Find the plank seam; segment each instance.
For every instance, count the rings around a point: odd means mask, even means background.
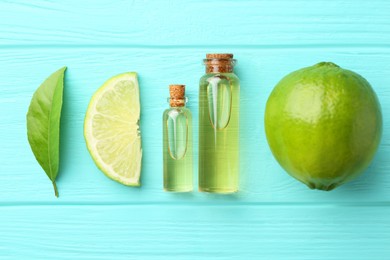
[[[186,207],[192,206],[203,207],[390,207],[390,201],[370,202],[339,202],[335,203],[327,202],[241,202],[239,203],[223,202],[167,202],[149,201],[151,202],[61,202],[57,203],[53,202],[4,202],[0,203],[0,207],[30,207],[43,206],[41,207],[50,206],[120,206],[157,206]]]
[[[385,49],[390,48],[390,44],[260,44],[234,45],[236,44],[228,45],[158,45],[130,44],[1,44],[0,48],[5,49],[53,49],[57,48],[72,49],[109,49],[113,48],[132,49],[204,49],[208,48],[217,49],[320,49],[324,48],[331,49],[341,48],[356,49],[366,48],[379,49]]]

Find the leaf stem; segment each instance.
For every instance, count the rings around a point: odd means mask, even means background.
[[[58,199],[59,195],[58,191],[55,181],[52,181],[53,186],[56,198],[57,197]]]

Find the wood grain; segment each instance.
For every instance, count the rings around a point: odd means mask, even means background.
[[[390,77],[390,2],[383,0],[361,1],[345,0],[291,1],[285,0],[205,1],[149,1],[103,0],[99,1],[5,0],[0,3],[0,259],[292,259],[390,259],[390,163],[389,159],[390,149]],[[375,159],[362,177],[331,192],[313,191],[288,176],[272,157],[264,135],[263,117],[266,100],[273,87],[286,73],[322,61],[331,61],[361,74],[369,81],[377,93],[382,106],[384,125],[383,138]],[[197,136],[198,80],[204,71],[202,60],[207,52],[232,52],[238,60],[237,73],[241,80],[241,191],[235,195],[224,196],[195,192],[187,194],[172,194],[162,192],[161,115],[167,105],[168,85],[172,83],[186,84],[195,126],[194,147],[197,155]],[[144,152],[141,189],[126,187],[108,179],[96,168],[87,151],[83,136],[83,119],[90,97],[104,81],[114,75],[126,71],[138,71],[142,105],[141,126]],[[33,92],[48,75],[64,65],[69,66],[66,73],[61,135],[61,157],[58,184],[61,198],[55,199],[50,183],[29,149],[26,134],[26,113]]]
[[[64,2],[37,0],[31,1],[3,1],[0,5],[1,14],[0,27],[0,44],[10,47],[31,45],[49,47],[65,45],[101,45],[114,47],[131,45],[146,46],[175,46],[179,45],[190,46],[245,46],[258,45],[273,46],[318,45],[324,47],[330,45],[390,45],[390,40],[388,36],[390,32],[389,17],[390,1],[331,1],[323,0],[308,2],[303,0],[293,1],[286,0],[268,1],[248,0],[244,2],[238,1],[145,1],[81,1],[73,0]]]
[[[363,210],[359,207],[282,207],[204,206],[194,207],[189,205],[181,206],[155,206],[66,206],[0,207],[0,228],[2,232],[0,239],[0,259],[21,259],[28,255],[30,259],[185,259],[318,259],[386,259],[390,252],[388,245],[390,241],[389,207],[370,207]]]

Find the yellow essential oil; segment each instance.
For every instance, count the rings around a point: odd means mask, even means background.
[[[239,98],[240,86],[238,77],[233,72],[233,68],[235,61],[232,54],[208,54],[204,62],[206,66],[206,73],[200,80],[199,105],[199,191],[218,193],[230,193],[237,192],[239,187]]]
[[[193,190],[193,171],[192,138],[192,116],[190,110],[186,108],[185,85],[170,85],[170,96],[169,100],[170,108],[164,111],[163,116],[163,158],[164,164],[163,168],[164,182],[164,190],[171,192],[188,192]]]

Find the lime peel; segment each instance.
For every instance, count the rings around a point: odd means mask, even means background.
[[[368,81],[358,74],[352,71],[344,69],[331,62],[322,62],[313,66],[304,68],[293,72],[283,78],[275,87],[268,99],[265,112],[265,130],[269,146],[274,156],[281,166],[292,176],[305,184],[312,189],[331,190],[359,176],[370,164],[378,148],[382,132],[382,117],[380,105],[377,96]]]

